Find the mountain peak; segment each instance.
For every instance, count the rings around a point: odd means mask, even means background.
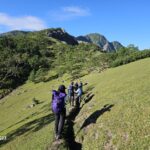
[[[25,35],[29,33],[31,31],[22,31],[18,30],[14,30],[9,32],[3,33],[1,33],[0,36],[12,36],[21,35]]]
[[[66,32],[63,28],[49,28],[47,29],[46,29],[38,31],[22,31],[16,30],[0,34],[0,36],[14,36],[21,35],[25,35],[29,33],[41,33],[47,35],[49,37],[55,38],[56,39],[64,43],[66,43],[72,45],[77,45],[78,43],[78,42],[75,37]]]
[[[104,35],[102,35],[98,33],[91,33],[84,36],[79,36],[76,38],[78,41],[79,42],[85,42],[92,43],[98,45],[103,51],[112,52],[110,51],[115,51],[120,48],[123,47],[122,44],[117,41],[109,42]]]
[[[66,42],[68,44],[75,45],[79,43],[77,42],[76,38],[69,34],[62,28],[51,28],[49,29],[44,30],[42,31],[46,31],[47,36],[50,37],[57,39],[63,42]]]

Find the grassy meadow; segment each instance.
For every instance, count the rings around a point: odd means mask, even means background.
[[[84,88],[85,94],[83,98],[88,94],[94,95],[86,102],[82,101],[80,110],[74,121],[73,130],[75,141],[79,143],[84,150],[120,150],[150,150],[150,82],[150,58],[148,58],[115,68],[108,69],[101,73],[94,72],[81,78],[82,82],[89,82]],[[53,143],[54,137],[53,129],[54,127],[54,117],[50,109],[51,93],[52,88],[57,89],[58,85],[64,83],[67,87],[70,81],[69,76],[65,75],[64,77],[44,83],[43,82],[35,84],[30,81],[19,87],[10,94],[1,100],[0,101],[0,136],[7,136],[7,140],[0,145],[0,150],[44,150]],[[35,98],[41,103],[32,108],[27,107],[32,104],[32,99]]]

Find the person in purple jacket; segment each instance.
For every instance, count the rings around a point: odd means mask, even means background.
[[[67,88],[63,85],[60,85],[58,89],[58,91],[54,90],[52,92],[52,110],[55,116],[55,136],[56,140],[60,139],[61,137],[62,132],[64,125],[66,114],[65,102],[66,94],[65,89]]]

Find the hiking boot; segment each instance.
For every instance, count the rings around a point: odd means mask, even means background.
[[[62,136],[58,135],[56,136],[56,140],[58,140],[62,138],[60,137]]]
[[[55,134],[55,139],[57,139],[57,136],[59,135]]]

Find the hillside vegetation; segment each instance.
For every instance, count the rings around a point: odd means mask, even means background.
[[[143,58],[150,57],[150,50],[139,51],[138,48],[131,45],[128,47],[121,47],[115,42],[113,43],[116,48],[115,52],[111,53],[104,53],[102,47],[92,43],[78,43],[75,37],[71,36],[67,32],[60,28],[52,28],[34,32],[16,31],[0,34],[0,89],[0,99],[5,96],[18,86],[23,84],[25,81],[30,80],[36,83],[41,82],[46,82],[53,79],[62,76],[65,72],[71,75],[73,79],[78,78],[94,70],[98,70],[100,72],[107,68],[111,67],[115,67],[121,65]],[[91,34],[90,38],[98,38],[100,43],[107,44],[106,40],[101,39],[100,35],[95,36]],[[50,72],[51,76],[48,76]]]
[[[67,140],[66,138],[71,130],[71,139],[75,146],[79,145],[83,150],[90,150],[92,149],[97,150],[101,149],[108,150],[112,149],[139,150],[146,150],[150,148],[149,142],[150,118],[150,97],[149,93],[150,89],[150,58],[148,58],[115,68],[111,68],[101,73],[94,71],[89,74],[82,77],[81,80],[84,82],[88,82],[88,85],[84,87],[85,94],[82,99],[89,97],[86,95],[94,95],[87,99],[83,100],[81,104],[81,108],[75,117],[74,121],[70,123],[70,129],[65,125],[64,141],[66,139],[66,144],[60,149],[67,149]],[[71,77],[70,75],[64,74],[63,76],[46,82],[34,83],[30,81],[19,87],[0,101],[0,136],[7,135],[7,140],[2,143],[0,149],[3,150],[43,150],[52,145],[54,137],[54,117],[50,109],[51,93],[52,88],[57,89],[59,84],[63,83],[68,87]],[[39,104],[34,107],[29,107],[32,103],[33,99],[39,100]]]
[[[62,30],[60,29],[47,29],[49,30],[44,30],[37,32],[22,32],[16,31],[0,35],[0,53],[1,51],[0,60],[0,98],[1,98],[18,86],[22,84],[29,79],[30,80],[36,82],[46,81],[50,79],[44,78],[48,73],[50,71],[55,69],[56,75],[54,76],[61,76],[64,72],[63,68],[67,63],[68,69],[66,70],[70,73],[69,65],[75,68],[74,70],[80,66],[80,69],[85,68],[84,62],[89,62],[96,54],[95,50],[100,53],[100,49],[98,46],[91,44],[82,44],[78,45],[76,40],[71,36]],[[62,67],[61,70],[56,67]],[[86,55],[86,60],[83,55]],[[79,59],[73,59],[77,57]]]

